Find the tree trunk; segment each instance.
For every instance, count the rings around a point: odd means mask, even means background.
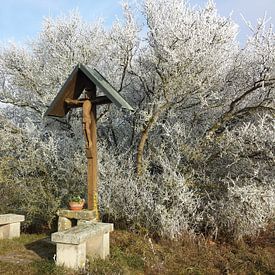
[[[167,109],[171,104],[169,103],[165,103],[167,104],[162,105],[157,111],[153,113],[149,120],[147,124],[142,131],[140,140],[138,144],[137,153],[137,172],[138,176],[142,175],[143,169],[143,158],[144,148],[146,141],[147,141],[149,132],[151,128],[157,120],[161,113]]]

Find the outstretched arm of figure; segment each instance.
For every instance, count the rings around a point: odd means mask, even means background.
[[[66,104],[71,107],[80,107],[82,106],[85,99],[80,99],[76,100],[68,98],[66,98],[65,101]]]

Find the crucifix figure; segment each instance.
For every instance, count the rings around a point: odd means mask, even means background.
[[[77,99],[73,99],[67,98],[65,100],[66,103],[70,108],[75,107],[82,107],[82,111],[83,111],[82,117],[83,131],[86,143],[86,152],[87,158],[91,158],[92,156],[92,144],[93,144],[91,135],[92,129],[92,118],[91,114],[92,108],[92,101],[91,103],[92,97],[92,93],[91,91],[87,89],[87,91],[85,88],[85,98],[76,100]]]
[[[90,100],[84,100],[82,108],[83,108],[83,121],[82,119],[83,126],[83,130],[86,142],[86,150],[89,152],[93,151],[92,150],[92,143],[91,132],[92,118],[91,116],[92,104]],[[87,158],[89,158],[89,154],[87,154]]]
[[[97,147],[96,142],[97,138],[96,111],[96,106],[98,105],[114,103],[117,107],[132,111],[133,109],[121,96],[105,78],[96,70],[80,64],[78,64],[74,69],[49,107],[45,114],[47,116],[60,117],[64,117],[71,108],[82,107],[83,115],[82,119],[83,129],[86,146],[86,154],[88,165],[87,173],[88,207],[89,210],[94,210],[98,220],[98,206],[97,183]],[[104,95],[105,96],[97,96],[97,86]],[[85,98],[79,98],[84,90],[85,92]]]

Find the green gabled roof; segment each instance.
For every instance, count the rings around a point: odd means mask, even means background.
[[[77,99],[82,93],[85,88],[92,89],[96,92],[95,86],[97,86],[105,95],[108,99],[118,107],[133,111],[133,109],[122,97],[106,79],[96,70],[88,67],[81,64],[78,64],[74,69],[60,90],[48,109],[45,114],[45,116],[51,116],[62,117],[66,115],[69,110],[65,102],[65,98]]]

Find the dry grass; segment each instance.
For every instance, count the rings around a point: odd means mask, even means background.
[[[169,274],[261,274],[275,274],[275,240],[274,225],[269,230],[263,233],[256,239],[248,239],[241,243],[233,244],[209,241],[201,237],[191,237],[187,235],[176,241],[166,240],[162,239],[157,241],[152,239],[147,234],[133,233],[125,231],[116,231],[111,234],[111,256],[106,260],[90,260],[86,271],[82,271],[76,272],[55,266],[53,258],[55,247],[45,240],[46,235],[24,234],[19,238],[12,240],[4,240],[0,241],[0,274],[63,274],[67,275],[74,274]]]
[[[166,240],[162,240],[155,242],[147,236],[123,232],[114,232],[112,240],[113,253],[109,261],[111,263],[119,263],[115,266],[127,267],[124,273],[140,272],[136,274],[235,274],[275,274],[275,242],[274,227],[253,242],[249,241],[237,244],[228,244],[210,241],[200,237],[193,238],[188,235],[177,241]],[[104,272],[104,267],[101,274],[114,274],[110,271]]]

